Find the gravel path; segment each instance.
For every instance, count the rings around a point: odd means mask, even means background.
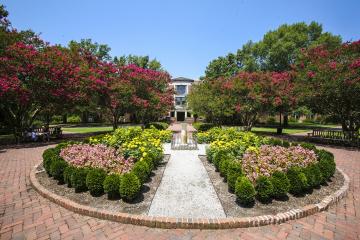
[[[205,168],[198,156],[200,154],[204,154],[204,146],[199,146],[199,150],[170,150],[167,143],[165,152],[171,154],[170,159],[164,172],[162,180],[151,205],[148,215],[153,216],[181,217],[204,218],[218,218],[225,217],[225,213],[219,200]]]
[[[340,148],[326,148],[335,154],[337,164],[350,178],[350,186],[348,196],[340,201],[337,205],[331,207],[326,211],[301,219],[289,221],[279,225],[273,225],[243,229],[211,230],[165,229],[151,228],[102,220],[73,213],[49,201],[38,194],[31,188],[29,180],[29,173],[33,166],[41,161],[41,154],[48,147],[32,145],[28,147],[10,148],[0,149],[0,239],[84,239],[88,240],[95,239],[154,239],[158,240],[173,239],[263,239],[360,239],[360,151]]]

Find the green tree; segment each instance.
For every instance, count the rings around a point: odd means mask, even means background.
[[[285,24],[275,30],[267,32],[260,41],[256,43],[250,42],[246,43],[242,48],[238,50],[236,54],[230,53],[224,57],[220,57],[210,62],[205,71],[205,78],[212,78],[234,76],[237,72],[244,71],[252,72],[255,71],[265,71],[282,72],[291,70],[294,63],[303,48],[304,49],[320,45],[324,45],[330,48],[335,48],[341,44],[341,37],[324,31],[321,24],[314,22],[308,24],[301,22],[289,25]],[[284,126],[288,126],[288,112],[292,109],[288,108],[282,108],[281,111],[284,115]]]
[[[111,60],[111,55],[110,57],[109,53],[111,49],[107,44],[100,44],[96,42],[92,42],[92,40],[90,39],[81,39],[80,42],[75,41],[73,40],[69,42],[68,47],[73,51],[79,52],[82,54],[91,54],[92,56],[96,56],[99,60],[106,61]]]
[[[133,55],[129,54],[131,55],[125,55],[118,57],[114,57],[114,63],[121,67],[133,64],[144,69],[149,69],[159,71],[163,71],[161,63],[157,60],[156,59],[152,59],[150,60],[149,56],[141,56]]]

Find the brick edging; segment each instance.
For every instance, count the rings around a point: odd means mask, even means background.
[[[184,218],[162,217],[156,217],[123,213],[122,212],[116,213],[79,204],[71,200],[67,199],[49,191],[39,183],[36,177],[36,167],[30,171],[30,181],[35,190],[42,196],[59,205],[67,209],[76,213],[93,217],[127,224],[131,224],[150,227],[163,228],[204,229],[220,229],[239,228],[254,227],[282,223],[289,220],[302,218],[327,209],[332,205],[336,203],[347,194],[349,187],[350,179],[341,169],[337,168],[337,169],[344,177],[344,183],[342,187],[334,193],[324,198],[320,203],[307,205],[301,208],[279,213],[275,215],[264,215],[252,217],[245,217],[241,218],[235,217],[209,219],[203,218]]]

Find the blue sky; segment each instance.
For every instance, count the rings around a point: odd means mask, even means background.
[[[249,40],[258,41],[268,31],[285,23],[289,24],[302,21],[309,23],[314,20],[322,24],[325,30],[342,36],[344,41],[360,39],[360,18],[359,14],[360,4],[359,0],[348,1],[344,0],[299,0],[295,1],[283,0],[224,0],[220,1],[204,0],[179,0],[175,1],[167,0],[138,0],[124,1],[64,0],[60,1],[38,0],[25,1],[21,0],[7,0],[2,2],[10,13],[10,20],[17,29],[30,29],[41,34],[42,38],[50,43],[66,45],[70,40],[79,40],[83,38],[90,38],[97,42],[108,44],[111,48],[111,55],[116,56],[125,54],[148,55],[152,58],[157,58],[168,72],[174,77],[182,76],[196,78],[204,74],[205,68],[212,59],[230,52],[234,52]]]

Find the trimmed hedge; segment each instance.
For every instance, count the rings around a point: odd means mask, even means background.
[[[226,181],[227,178],[227,173],[229,165],[232,160],[229,159],[229,158],[225,158],[221,160],[219,166],[219,171],[221,175],[225,178]]]
[[[272,184],[269,178],[265,176],[259,176],[256,180],[256,185],[255,189],[256,191],[256,196],[259,201],[264,202],[269,202],[271,199],[273,195],[273,191],[274,189]]]
[[[134,173],[130,172],[131,173],[126,173],[122,175],[120,182],[119,193],[120,191],[120,196],[126,201],[131,201],[135,199],[140,191],[141,187],[141,183],[137,176]]]
[[[145,128],[149,128],[153,127],[159,130],[166,130],[169,126],[169,124],[164,122],[152,122],[145,124]]]
[[[322,183],[323,178],[318,164],[312,164],[303,169],[303,171],[307,179],[308,184],[308,188],[311,189],[318,186]]]
[[[204,123],[196,122],[198,123],[194,123],[192,124],[194,128],[200,132],[204,132],[210,130],[212,128],[216,127],[216,125],[212,123]]]
[[[51,161],[50,169],[50,173],[54,178],[55,179],[59,181],[59,183],[64,183],[64,176],[63,174],[65,169],[67,168],[68,164],[68,163],[59,157],[57,157]]]
[[[150,158],[146,158],[144,161],[146,162],[149,168],[150,173],[154,170],[155,166],[154,161]]]
[[[316,151],[316,146],[314,144],[306,142],[303,142],[299,144],[300,146],[306,149],[307,149],[311,150]]]
[[[69,165],[65,168],[63,175],[64,179],[64,183],[66,183],[68,187],[72,187],[71,182],[71,177],[74,171],[74,169],[77,169],[73,166]]]
[[[242,171],[241,164],[238,162],[234,161],[230,161],[229,165],[228,166],[227,173],[227,177],[228,187],[230,191],[234,192],[235,188],[235,185],[238,178],[242,176]]]
[[[71,176],[71,186],[75,188],[75,192],[80,192],[85,191],[87,190],[86,179],[89,168],[75,168]]]
[[[235,193],[237,197],[237,198],[241,204],[248,205],[252,204],[255,200],[255,196],[256,194],[254,186],[248,178],[244,176],[237,178],[235,186]]]
[[[103,187],[106,194],[107,192],[109,200],[110,199],[113,199],[119,196],[121,196],[120,195],[119,191],[120,187],[121,176],[118,174],[111,174],[107,176],[106,177],[103,183]]]
[[[95,168],[89,170],[86,177],[86,186],[89,190],[91,195],[96,196],[100,196],[104,191],[103,187],[103,183],[105,179],[107,174],[106,174],[105,170],[99,168]]]
[[[134,164],[132,171],[138,178],[142,184],[146,182],[148,179],[151,172],[151,171],[147,162],[143,161],[139,161]]]
[[[279,171],[275,171],[272,175],[270,179],[271,182],[273,186],[273,197],[276,199],[280,199],[285,198],[290,189],[290,182],[285,173]]]
[[[322,176],[323,176],[322,183],[324,183],[330,179],[334,174],[336,170],[336,166],[333,154],[325,150],[318,150],[317,153],[319,162],[318,165],[320,169]]]
[[[306,176],[302,171],[303,170],[299,167],[296,166],[292,167],[287,171],[287,176],[290,182],[290,193],[294,194],[295,195],[299,195],[304,192],[308,189],[308,184]]]
[[[46,149],[43,153],[42,158],[43,156],[43,166],[48,175],[51,176],[50,169],[51,164],[53,159],[56,155],[55,150],[54,148],[48,148],[50,149]]]

